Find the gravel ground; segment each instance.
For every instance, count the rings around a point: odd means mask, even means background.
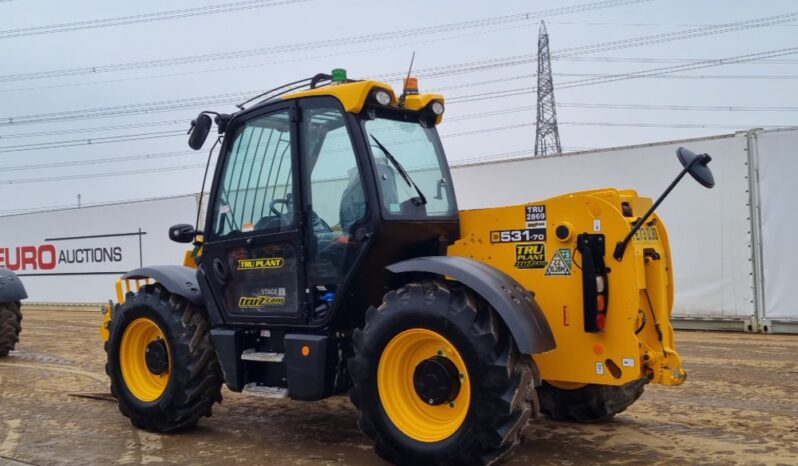
[[[345,396],[314,403],[252,398],[224,390],[225,401],[214,408],[214,417],[204,418],[196,429],[183,434],[159,435],[136,430],[107,398],[108,382],[103,369],[105,358],[97,331],[101,318],[100,312],[24,309],[23,333],[16,352],[0,360],[0,464],[18,465],[91,464],[339,464],[366,465],[382,464],[372,451],[371,442],[356,427],[356,412]],[[575,464],[798,464],[798,336],[681,332],[676,337],[690,377],[682,387],[648,386],[642,399],[610,423],[587,425],[556,423],[539,417],[525,430],[525,442],[508,464],[570,465]]]

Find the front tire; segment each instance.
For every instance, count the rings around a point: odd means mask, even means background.
[[[106,371],[110,378],[112,395],[118,400],[120,412],[131,420],[136,427],[153,432],[170,432],[193,427],[202,416],[210,416],[213,404],[222,400],[221,389],[222,377],[218,360],[209,338],[209,326],[200,309],[181,297],[170,293],[159,285],[144,285],[136,294],[129,293],[125,302],[115,309],[109,327],[110,337],[106,345],[107,358]]]
[[[19,335],[21,331],[21,326],[22,316],[19,302],[11,302],[9,303],[0,303],[0,357],[7,356],[10,351],[14,350],[16,344],[19,340]]]
[[[383,459],[398,464],[489,464],[507,456],[520,441],[521,432],[529,419],[537,410],[534,386],[540,379],[532,358],[519,353],[509,331],[493,309],[483,300],[459,284],[437,281],[428,281],[410,284],[386,294],[380,308],[368,310],[364,329],[354,333],[355,356],[348,364],[355,384],[349,396],[360,411],[359,427],[375,441],[375,450]]]
[[[541,386],[537,388],[542,413],[557,421],[565,421],[583,423],[591,423],[607,421],[628,408],[642,395],[648,378],[644,377],[620,386],[589,384],[576,388],[559,387],[544,380]]]

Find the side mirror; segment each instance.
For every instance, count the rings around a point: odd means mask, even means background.
[[[201,149],[210,131],[212,123],[210,116],[202,112],[196,119],[191,121],[191,128],[189,131],[190,135],[188,143],[191,148],[195,150]]]
[[[169,230],[169,238],[173,241],[179,243],[191,243],[195,238],[198,232],[197,232],[192,225],[186,224],[178,224],[170,227]]]
[[[713,175],[707,164],[713,159],[707,154],[696,154],[683,147],[677,148],[677,156],[681,164],[696,181],[706,188],[713,188],[715,184]]]

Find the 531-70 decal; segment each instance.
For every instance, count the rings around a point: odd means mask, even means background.
[[[491,243],[507,243],[528,242],[532,242],[536,241],[541,242],[546,240],[546,228],[538,228],[536,229],[502,230],[500,231],[491,231],[490,238]]]

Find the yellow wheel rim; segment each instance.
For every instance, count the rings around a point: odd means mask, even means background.
[[[463,423],[468,412],[471,398],[470,379],[465,362],[453,344],[443,336],[431,330],[417,328],[404,331],[392,338],[385,348],[380,358],[378,369],[378,391],[383,408],[394,425],[407,436],[417,441],[429,443],[441,441],[453,435]],[[423,361],[436,356],[444,356],[452,362],[459,372],[461,386],[457,397],[450,403],[431,405],[420,398],[415,389],[413,377],[416,367]]]
[[[128,389],[135,397],[144,402],[153,402],[162,396],[170,380],[171,364],[171,356],[168,343],[161,328],[153,321],[148,318],[137,318],[128,325],[122,337],[119,354],[122,375]],[[147,365],[145,357],[148,345],[157,340],[165,340],[167,350],[169,365],[165,372],[159,375],[151,372]]]

